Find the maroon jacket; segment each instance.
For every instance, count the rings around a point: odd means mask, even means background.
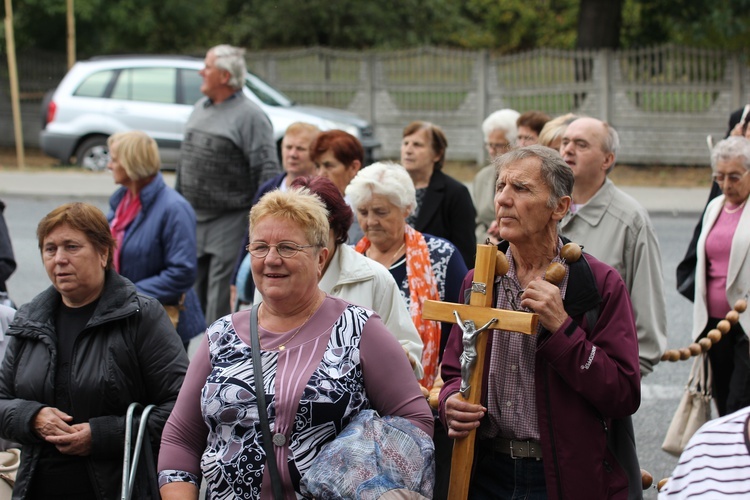
[[[570,275],[564,305],[569,317],[557,332],[542,331],[538,339],[535,360],[535,388],[547,491],[550,499],[624,499],[628,497],[628,477],[607,446],[608,433],[612,426],[612,420],[629,416],[638,409],[640,402],[640,376],[637,337],[631,304],[625,285],[616,270],[588,255],[570,266]],[[443,358],[442,377],[445,382],[440,394],[440,418],[445,425],[445,400],[460,389],[460,357],[462,350],[462,331],[454,324]],[[462,291],[469,289],[473,276],[472,269],[463,282]],[[490,335],[484,365],[489,367],[492,337]],[[483,383],[483,400],[486,405],[487,375],[485,371]],[[586,318],[597,318],[594,325],[587,325]]]

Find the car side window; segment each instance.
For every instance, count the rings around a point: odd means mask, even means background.
[[[104,97],[107,88],[115,73],[115,70],[108,70],[94,73],[88,76],[78,87],[72,95],[83,97]]]
[[[176,103],[176,68],[131,68],[121,72],[115,84],[111,94],[111,98],[125,100],[172,104]]]
[[[180,84],[179,86],[181,93],[177,103],[190,105],[194,105],[203,95],[200,89],[202,82],[202,78],[197,70],[184,69],[180,69]]]

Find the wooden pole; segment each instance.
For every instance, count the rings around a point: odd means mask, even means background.
[[[468,499],[471,473],[475,447],[476,429],[472,429],[467,437],[454,441],[448,499]],[[470,305],[488,308],[492,306],[495,263],[497,248],[493,245],[479,245],[477,247],[474,281],[486,283],[487,291],[483,293],[472,291],[470,297]],[[473,404],[480,404],[481,397],[482,376],[484,372],[484,361],[489,329],[479,334],[476,345],[477,359],[470,376],[470,386],[467,401]]]
[[[68,69],[72,68],[76,61],[76,38],[75,27],[74,4],[74,0],[67,0],[67,55]]]
[[[14,40],[12,4],[11,0],[5,0],[5,8],[6,14],[5,21],[6,45],[8,56],[8,62],[13,120],[17,161],[19,169],[25,169],[25,155],[23,141],[23,135],[21,115],[16,57]]]

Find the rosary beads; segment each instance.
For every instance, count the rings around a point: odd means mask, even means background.
[[[716,328],[710,330],[704,338],[685,347],[678,349],[670,349],[665,351],[661,358],[662,361],[670,361],[675,362],[681,360],[686,360],[692,356],[696,356],[710,349],[712,345],[720,341],[723,335],[727,334],[730,330],[732,326],[738,322],[740,314],[746,311],[747,307],[747,299],[739,299],[734,303],[734,308],[727,313],[724,319],[719,321]]]

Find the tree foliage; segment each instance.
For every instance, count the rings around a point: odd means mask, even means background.
[[[750,0],[331,0],[177,0],[75,0],[78,57],[112,53],[203,53],[207,47],[220,43],[231,43],[255,50],[316,45],[352,49],[381,48],[388,49],[432,45],[511,52],[539,47],[627,47],[648,46],[670,42],[699,47],[743,49],[750,30]],[[17,0],[14,4],[16,45],[19,49],[30,48],[64,51],[66,35],[65,0]]]
[[[623,9],[624,25],[620,34],[623,47],[629,47],[673,43],[696,47],[735,50],[745,49],[747,39],[750,34],[750,0],[627,0]]]

